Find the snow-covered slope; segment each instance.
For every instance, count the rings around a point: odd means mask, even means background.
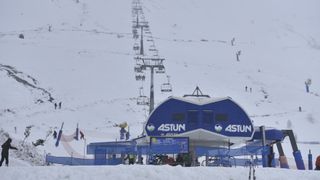
[[[120,165],[118,166],[83,167],[75,166],[71,167],[65,166],[61,167],[29,167],[7,168],[0,168],[0,173],[3,174],[2,178],[9,180],[21,179],[28,180],[41,179],[56,180],[67,179],[74,180],[91,179],[95,180],[106,179],[115,179],[119,180],[136,179],[142,180],[157,179],[157,180],[164,179],[173,180],[180,179],[191,180],[195,179],[204,180],[209,178],[233,180],[234,179],[240,180],[248,179],[249,173],[248,168],[228,168],[218,167],[214,168],[206,167],[192,167],[190,168],[165,166],[143,166],[139,165],[131,166]],[[319,179],[319,172],[313,171],[307,171],[289,170],[269,168],[257,168],[255,175],[258,180],[277,180],[286,179],[315,180]]]
[[[156,75],[156,101],[157,105],[169,95],[180,96],[191,93],[198,84],[204,93],[217,97],[230,96],[244,108],[254,121],[255,125],[273,126],[281,129],[292,128],[296,134],[298,141],[305,142],[316,141],[315,145],[299,144],[305,159],[309,148],[316,154],[320,154],[319,139],[316,132],[320,129],[320,81],[319,77],[320,57],[320,20],[319,1],[313,0],[306,2],[295,0],[272,1],[234,0],[217,1],[209,0],[151,0],[143,2],[143,10],[150,26],[151,32],[160,56],[165,58],[165,65],[174,90],[171,94],[160,93],[160,84],[166,81],[166,75]],[[142,124],[146,117],[146,108],[136,105],[136,97],[142,84],[147,95],[150,80],[147,75],[145,83],[135,81],[133,68],[135,63],[134,58],[132,31],[131,1],[105,0],[31,0],[27,1],[15,0],[2,0],[0,5],[0,127],[14,138],[13,144],[24,138],[25,127],[32,125],[30,137],[25,140],[28,144],[40,138],[45,138],[48,131],[59,128],[64,121],[65,134],[73,134],[77,124],[87,137],[87,142],[113,140],[118,138],[118,129],[112,126],[116,123],[129,122],[131,136],[135,137],[142,132]],[[67,154],[63,146],[54,147],[54,141],[50,136],[44,146],[37,147],[40,153],[44,151],[59,155]],[[78,152],[82,152],[84,144],[80,141],[71,144]],[[305,80],[312,79],[309,93],[305,92]],[[62,108],[54,110],[53,102],[62,102]],[[242,51],[237,62],[236,51]],[[231,43],[232,38],[236,39],[233,47]],[[22,32],[24,39],[17,38]],[[303,112],[297,111],[300,105]]]

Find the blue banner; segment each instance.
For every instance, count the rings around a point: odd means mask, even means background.
[[[157,154],[168,153],[176,153],[174,154],[181,153],[188,153],[189,151],[189,138],[187,137],[150,137],[150,149],[151,153]]]

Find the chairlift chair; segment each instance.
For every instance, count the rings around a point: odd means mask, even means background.
[[[137,105],[149,105],[149,98],[147,96],[141,95],[137,98]]]
[[[143,87],[140,87],[139,90],[139,97],[137,99],[137,105],[149,105],[149,98],[148,97],[144,95],[143,91]]]
[[[134,59],[138,65],[138,62],[142,61],[140,60],[142,59],[138,56],[135,56]]]
[[[172,90],[172,85],[169,83],[163,83],[161,86],[161,92],[171,92]]]
[[[139,45],[138,44],[134,44],[133,49],[134,50],[139,50]]]
[[[171,92],[172,90],[172,85],[170,83],[170,76],[167,76],[168,82],[167,83],[163,83],[161,86],[161,92]]]
[[[156,73],[161,74],[165,73],[165,68],[161,66],[156,70]]]
[[[140,38],[139,37],[139,35],[137,34],[133,34],[133,38],[136,39]]]
[[[157,49],[153,48],[149,48],[149,51],[157,51]]]
[[[144,81],[145,80],[145,76],[144,73],[140,72],[137,72],[135,77],[137,81]]]
[[[138,33],[137,29],[135,28],[133,28],[132,33],[134,34]]]
[[[142,72],[142,70],[141,65],[137,65],[139,64],[135,65],[134,70],[136,72]]]

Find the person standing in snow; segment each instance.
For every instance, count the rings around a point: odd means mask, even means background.
[[[11,138],[7,138],[9,139],[3,144],[2,144],[1,148],[2,147],[1,157],[0,166],[1,167],[4,160],[7,162],[5,162],[7,167],[9,164],[9,149],[12,149],[19,150],[15,147],[11,146],[12,139]]]
[[[136,159],[136,155],[132,154],[129,154],[129,165],[134,165]]]
[[[80,133],[80,139],[84,139],[84,134],[81,130]]]
[[[320,155],[319,155],[316,160],[315,167],[316,165],[315,170],[320,170]]]
[[[53,136],[53,138],[56,139],[57,137],[57,133],[54,129]]]
[[[274,153],[273,149],[273,145],[270,145],[269,147],[268,162],[268,167],[273,167]]]
[[[63,102],[59,102],[59,109],[61,109],[62,103]]]
[[[176,163],[179,165],[183,166],[183,156],[180,154],[179,153],[176,159]]]
[[[57,109],[57,103],[54,103],[54,108]]]

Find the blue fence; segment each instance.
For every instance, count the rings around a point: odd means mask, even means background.
[[[94,165],[94,159],[86,159],[71,157],[59,157],[48,155],[46,155],[46,162],[49,163],[59,164],[68,165]]]
[[[72,165],[76,166],[81,165],[115,165],[122,164],[123,162],[122,158],[114,158],[106,159],[104,155],[104,158],[90,159],[77,158],[73,157],[59,157],[48,155],[46,155],[46,162],[49,163],[59,164],[66,165]],[[103,159],[103,161],[101,160]]]

